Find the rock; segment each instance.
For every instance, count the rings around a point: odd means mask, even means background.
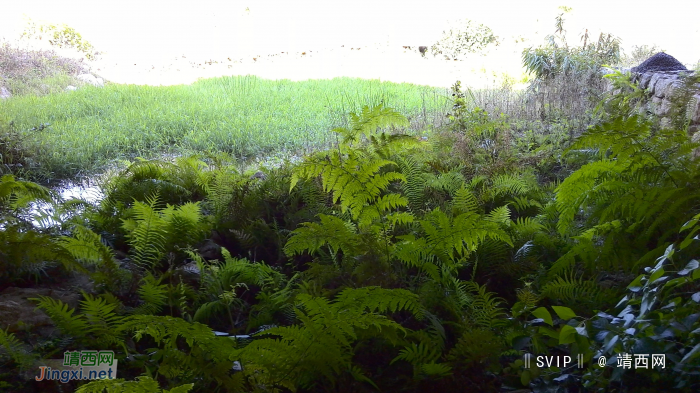
[[[684,89],[683,84],[678,80],[674,80],[666,89],[664,93],[664,98],[671,100],[678,100],[682,98],[685,93],[687,93],[687,89]]]
[[[90,84],[97,87],[102,87],[104,86],[104,82],[102,78],[98,78],[91,74],[81,74],[75,77],[83,82]]]
[[[424,56],[426,53],[428,49],[428,47],[426,46],[419,46],[419,52]]]
[[[67,86],[65,90],[68,91],[73,91],[77,90],[77,87],[70,85],[68,86]]]
[[[691,142],[696,143],[700,142],[700,131],[699,131],[697,126],[694,126],[693,131],[691,135]],[[700,148],[698,148],[693,152],[694,158],[696,158],[700,157]]]
[[[0,99],[7,99],[11,97],[11,93],[10,92],[7,88],[3,87],[0,87]]]
[[[692,122],[696,124],[700,124],[700,94],[698,94],[693,97],[695,106],[691,106],[691,116]]]
[[[205,259],[210,260],[217,259],[222,261],[221,247],[211,239],[207,239],[198,249],[199,254]]]
[[[673,105],[671,101],[667,100],[663,100],[656,108],[655,114],[660,117],[663,117],[669,114]],[[662,128],[666,128],[664,127],[662,126]]]
[[[674,81],[674,79],[666,78],[662,78],[664,77],[658,79],[653,88],[653,92],[655,97],[664,98],[667,94],[667,92]]]
[[[655,86],[660,80],[664,78],[664,74],[660,73],[654,73],[650,79],[648,86],[648,89],[653,93],[655,90]]]
[[[660,53],[651,57],[637,67],[632,68],[632,82],[638,82],[640,89],[645,89],[648,94],[643,98],[640,108],[640,114],[651,115],[662,129],[670,127],[678,115],[686,115],[686,119],[690,121],[688,130],[697,130],[700,126],[700,83],[690,86],[685,85],[685,78],[697,74],[696,71],[688,70],[676,60],[664,53]],[[690,102],[684,101],[689,95],[693,95]],[[612,91],[612,86],[608,85],[608,91]],[[678,112],[678,108],[683,112]],[[690,91],[686,90],[689,86]]]
[[[5,329],[9,329],[9,332],[16,332],[22,330],[28,330],[32,331],[36,328],[53,324],[50,318],[41,310],[36,310],[36,303],[27,299],[43,296],[48,296],[62,301],[69,304],[70,307],[77,307],[79,303],[79,296],[73,293],[45,288],[23,288],[11,287],[0,293],[0,328]]]
[[[636,67],[634,67],[630,70],[633,72],[639,73],[665,71],[674,71],[687,70],[686,67],[673,57],[665,53],[661,52],[652,56]]]
[[[662,117],[659,122],[659,125],[661,129],[670,129],[672,126],[672,119],[668,117]]]
[[[266,175],[261,171],[258,171],[250,177],[250,180],[259,179],[264,180],[266,179]]]
[[[649,84],[653,75],[653,73],[648,72],[643,74],[642,75],[640,79],[639,86],[642,89],[647,89],[649,86]]]

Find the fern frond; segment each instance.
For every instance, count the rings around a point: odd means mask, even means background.
[[[119,328],[119,332],[133,332],[134,337],[137,341],[146,336],[151,337],[160,348],[155,354],[154,360],[158,362],[159,372],[170,377],[186,374],[202,375],[208,380],[214,381],[231,391],[244,391],[242,378],[230,375],[231,365],[230,356],[237,354],[235,341],[228,338],[218,338],[211,329],[205,325],[194,322],[190,323],[182,319],[165,316],[134,315],[125,318]]]
[[[284,252],[290,256],[306,251],[313,253],[319,250],[323,246],[328,244],[334,254],[340,251],[347,255],[356,255],[360,241],[353,224],[344,221],[337,217],[320,214],[321,223],[302,223],[303,226],[293,231],[291,236],[284,247]]]
[[[343,143],[349,145],[358,141],[360,136],[364,136],[368,139],[372,137],[377,128],[391,126],[408,126],[409,122],[403,115],[391,108],[385,108],[382,103],[370,109],[368,106],[364,106],[360,114],[350,113],[350,128],[337,128],[332,131],[339,133],[343,138]]]
[[[89,325],[87,332],[99,342],[107,344],[123,344],[122,339],[117,330],[124,318],[115,313],[116,303],[108,303],[106,299],[98,297],[93,297],[87,293],[83,292],[84,299],[81,303],[81,316],[84,316],[85,320]]]
[[[362,288],[348,288],[341,291],[335,299],[334,306],[340,309],[351,308],[356,308],[370,312],[393,313],[404,310],[409,311],[418,319],[422,319],[422,308],[416,294],[404,289],[386,289],[378,287],[364,287]]]
[[[426,254],[455,251],[460,256],[465,256],[477,249],[478,245],[487,238],[502,241],[512,245],[511,238],[494,223],[484,220],[478,215],[471,213],[464,213],[451,219],[437,207],[427,216],[428,220],[419,221],[426,235],[428,249],[424,252]]]
[[[505,206],[501,206],[494,209],[483,218],[487,221],[493,222],[505,226],[509,226],[511,223],[510,214],[510,210],[507,205]]]
[[[67,304],[47,296],[41,296],[38,298],[29,299],[38,302],[38,308],[43,310],[60,330],[66,334],[75,337],[85,337],[90,331],[90,325],[84,315],[79,314],[73,315],[76,310],[72,308]]]
[[[75,259],[82,263],[96,265],[114,265],[114,254],[111,248],[110,248],[103,243],[99,235],[82,226],[79,226],[74,229],[74,237],[63,237],[57,242],[72,255],[76,258]]]
[[[480,213],[480,204],[473,192],[467,188],[461,188],[456,191],[453,201],[453,215],[457,216],[458,215],[464,213]]]
[[[143,278],[143,282],[137,291],[140,299],[143,303],[131,312],[134,314],[156,314],[160,312],[163,307],[167,304],[167,285],[163,284],[160,284],[160,280],[156,280],[151,274],[149,274]]]
[[[504,300],[494,296],[496,294],[486,291],[486,286],[481,286],[477,283],[473,281],[463,281],[460,285],[467,293],[471,294],[471,300],[468,305],[469,315],[472,323],[478,327],[491,328],[498,326],[503,322],[503,318],[507,315],[504,309],[500,305]]]
[[[9,209],[18,209],[28,206],[31,202],[42,201],[49,203],[54,200],[49,189],[32,182],[18,180],[12,175],[3,175],[0,179],[0,206],[6,205]]]
[[[24,371],[29,368],[33,367],[37,357],[34,353],[12,333],[9,333],[9,328],[5,330],[0,329],[0,360],[4,357],[9,358],[17,364],[20,370]]]
[[[421,211],[424,207],[424,194],[425,184],[422,178],[421,166],[418,160],[414,157],[410,155],[398,157],[395,160],[401,172],[406,179],[402,186],[402,190],[408,201],[408,205],[413,212]]]
[[[193,388],[194,384],[185,384],[166,390],[161,390],[158,384],[158,382],[147,376],[139,376],[133,381],[127,381],[120,378],[95,380],[81,386],[76,391],[76,393],[106,393],[122,393],[183,393],[187,393]]]
[[[434,348],[430,348],[422,342],[417,344],[412,344],[399,351],[399,355],[392,360],[390,364],[392,364],[400,360],[404,360],[414,365],[418,365],[437,361],[442,354]]]
[[[540,290],[541,296],[546,297],[563,302],[567,304],[578,301],[584,300],[593,304],[596,304],[602,293],[602,289],[594,280],[585,280],[582,276],[577,278],[572,271],[568,271],[545,284]]]
[[[158,202],[158,196],[148,198],[147,203],[135,202],[133,207],[134,215],[134,219],[124,220],[123,227],[127,234],[130,244],[133,248],[134,262],[140,266],[147,269],[151,269],[165,256],[167,232],[165,220],[161,216],[155,209]]]
[[[523,196],[533,188],[533,183],[532,179],[527,179],[521,176],[510,174],[503,174],[495,177],[492,181],[490,191],[494,197],[499,196],[509,196],[514,197]]]

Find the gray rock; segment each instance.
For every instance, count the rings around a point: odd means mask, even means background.
[[[81,81],[92,85],[98,87],[102,87],[104,86],[104,82],[102,78],[98,78],[91,74],[81,74],[76,76],[76,78]]]
[[[665,75],[661,73],[653,73],[651,78],[650,79],[649,83],[648,88],[651,92],[655,92],[655,86],[660,80],[664,79]]]
[[[221,247],[217,243],[210,239],[207,239],[198,249],[199,254],[205,259],[209,260],[216,259],[222,260]]]
[[[52,321],[43,311],[36,309],[36,303],[28,299],[32,298],[36,298],[40,296],[46,296],[61,300],[65,303],[68,303],[70,307],[75,307],[79,304],[79,299],[78,295],[69,292],[44,288],[21,288],[11,287],[0,293],[0,328],[9,329],[9,332],[16,332],[20,330],[33,330],[37,327],[52,325]]]
[[[258,171],[250,177],[250,180],[259,179],[264,180],[266,179],[266,175],[261,171]]]
[[[640,79],[639,87],[642,89],[647,89],[649,86],[649,84],[653,75],[653,73],[643,73]]]
[[[11,93],[10,92],[7,88],[3,87],[0,87],[0,99],[7,99],[11,97]]]
[[[73,91],[77,90],[77,87],[70,85],[68,86],[67,86],[65,90],[68,91]]]
[[[661,104],[656,107],[656,112],[655,112],[657,116],[662,117],[667,115],[671,112],[672,102],[668,100],[662,100]]]
[[[673,57],[663,52],[659,52],[646,60],[636,67],[634,67],[630,70],[633,72],[639,73],[665,71],[674,71],[687,70],[686,67]]]
[[[691,107],[691,112],[692,112],[691,116],[692,120],[693,123],[700,124],[700,94],[698,94],[693,97],[694,99],[694,103],[695,105]]]
[[[674,79],[666,78],[659,78],[655,84],[653,90],[655,96],[660,98],[664,98],[666,96],[670,86],[674,83]]]

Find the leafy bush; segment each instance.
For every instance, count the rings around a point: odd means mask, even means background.
[[[36,38],[40,40],[46,38],[50,45],[60,48],[72,48],[84,54],[86,58],[91,60],[95,58],[95,51],[93,46],[87,41],[74,29],[66,25],[44,24],[38,24],[30,19],[27,22],[27,26],[21,36],[31,39]]]
[[[522,62],[527,71],[535,76],[528,87],[527,104],[544,120],[565,118],[574,124],[571,137],[575,136],[589,124],[595,120],[591,112],[602,97],[605,90],[605,84],[598,73],[602,65],[619,63],[620,56],[620,44],[619,39],[609,34],[601,34],[596,42],[589,41],[587,30],[582,39],[583,43],[580,47],[569,46],[565,38],[563,13],[557,16],[555,34],[547,37],[547,44],[537,48],[527,48],[522,53]]]
[[[467,54],[481,52],[490,44],[498,45],[499,39],[490,28],[482,24],[478,24],[468,19],[464,19],[453,23],[449,30],[443,31],[442,36],[438,41],[429,48],[433,56],[442,55],[449,59],[464,58]]]

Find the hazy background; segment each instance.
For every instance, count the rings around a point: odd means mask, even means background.
[[[304,0],[293,1],[149,0],[92,1],[84,0],[25,0],[21,2],[1,0],[4,4],[0,8],[0,36],[15,39],[25,26],[24,14],[36,22],[64,23],[74,28],[98,49],[126,61],[145,58],[155,62],[183,54],[204,59],[253,56],[282,51],[304,51],[341,46],[359,46],[380,43],[395,45],[429,45],[435,42],[450,20],[467,18],[490,27],[505,43],[494,51],[500,53],[492,62],[508,62],[511,67],[519,67],[519,53],[523,47],[542,45],[545,36],[554,32],[554,18],[560,11],[556,8],[564,4],[574,10],[566,16],[565,26],[570,44],[578,44],[585,27],[595,39],[601,31],[621,37],[624,49],[636,45],[657,45],[688,66],[700,61],[700,1],[675,1],[667,11],[662,3],[593,1],[542,1],[532,2],[499,0],[479,1],[433,0],[429,2],[405,0],[399,1],[363,0],[350,1]],[[524,42],[515,43],[515,37],[525,38]]]

